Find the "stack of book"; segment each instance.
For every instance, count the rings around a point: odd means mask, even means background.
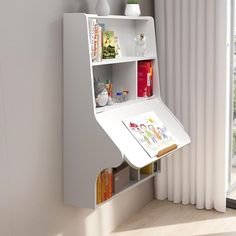
[[[138,97],[149,97],[153,95],[153,68],[152,61],[142,61],[138,63]]]
[[[106,27],[102,24],[98,24],[98,20],[96,19],[92,19],[91,24],[91,31],[90,29],[91,35],[91,53],[92,61],[98,61],[98,62],[102,60],[102,54],[103,36],[104,27]]]
[[[112,197],[113,189],[113,173],[112,168],[108,168],[108,169],[103,170],[99,175],[97,179],[97,204],[99,204],[111,198]]]
[[[92,19],[90,24],[90,28],[91,46],[91,53],[92,61],[95,62],[101,62],[103,58],[104,59],[111,59],[116,58],[121,56],[121,52],[119,44],[118,37],[116,36],[115,35],[113,31],[106,31],[105,28],[105,24],[101,23],[100,22],[99,24],[97,19]]]

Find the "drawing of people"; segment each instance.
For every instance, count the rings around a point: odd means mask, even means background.
[[[138,128],[138,125],[134,123],[130,122],[129,127],[134,131],[136,131],[136,128]]]
[[[149,139],[143,131],[142,130],[139,134],[143,137],[145,142],[151,147],[152,145],[150,141],[149,140]]]
[[[158,141],[154,135],[150,132],[144,124],[141,124],[140,126],[145,133],[149,139],[151,139],[153,143],[158,143]]]
[[[167,128],[165,127],[162,128],[158,127],[158,130],[161,135],[163,139],[168,139],[168,136],[166,134]]]
[[[140,128],[144,131],[148,138],[152,138],[153,135],[152,134],[147,128],[144,124],[140,124]]]
[[[156,140],[162,140],[162,138],[158,130],[157,131],[153,125],[148,125],[148,129],[152,132],[153,132],[154,136],[158,139]]]
[[[154,121],[152,118],[148,118],[147,121],[148,123],[152,123],[153,125]]]

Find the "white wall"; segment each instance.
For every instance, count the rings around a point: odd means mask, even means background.
[[[152,180],[123,194],[98,210],[94,211],[65,206],[62,201],[62,13],[67,12],[76,12],[81,11],[94,12],[95,1],[75,0],[14,0],[1,2],[0,13],[0,236],[65,236],[104,235],[121,222],[153,198],[153,187]],[[123,1],[110,0],[113,14],[123,13]],[[153,14],[153,0],[142,0],[143,14]]]

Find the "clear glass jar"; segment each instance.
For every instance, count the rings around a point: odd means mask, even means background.
[[[129,91],[128,90],[124,90],[122,94],[123,101],[128,101],[129,97]]]
[[[116,95],[116,101],[117,103],[121,103],[123,100],[122,96],[122,92],[117,92]]]

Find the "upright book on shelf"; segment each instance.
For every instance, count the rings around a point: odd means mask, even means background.
[[[96,184],[97,192],[97,204],[99,204],[111,198],[112,197],[113,189],[113,172],[112,168],[107,168],[102,171],[97,178],[97,186]]]
[[[115,44],[116,46],[115,40],[115,36],[113,31],[104,31],[103,34],[103,59],[112,59],[116,57]]]
[[[150,60],[146,61],[142,61],[138,62],[138,97],[149,97],[153,95],[153,62]]]
[[[97,178],[97,182],[96,186],[97,192],[97,204],[100,204],[102,201],[102,188],[101,190],[102,186],[102,179],[101,172]]]
[[[98,50],[97,46],[98,48],[98,20],[96,19],[92,19],[90,23],[90,34],[91,50],[91,55],[92,61],[95,61],[97,57]]]
[[[149,155],[151,157],[159,157],[177,148],[177,144],[176,141],[167,128],[157,116],[154,111],[149,112],[132,117],[123,120],[124,125],[127,127],[130,132],[136,139],[143,148]]]

